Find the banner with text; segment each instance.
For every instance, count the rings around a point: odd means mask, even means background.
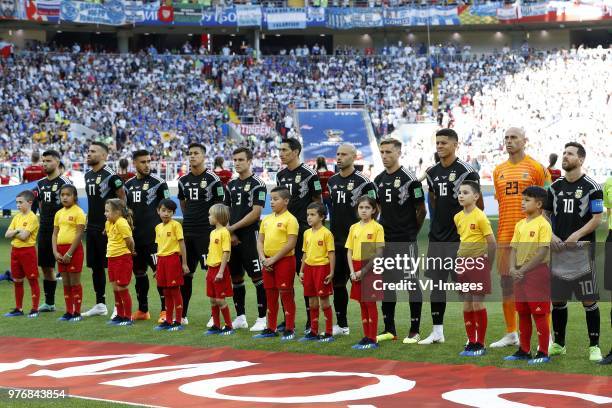
[[[269,8],[265,10],[265,16],[267,23],[267,28],[270,30],[297,29],[306,29],[307,18],[306,9],[302,8]]]

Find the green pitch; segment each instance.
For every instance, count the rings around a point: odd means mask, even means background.
[[[159,300],[154,279],[150,277],[149,303],[153,320],[138,323],[132,327],[110,327],[104,324],[108,317],[93,317],[76,324],[60,323],[56,321],[63,310],[63,292],[60,280],[56,293],[58,312],[41,314],[38,319],[0,317],[0,333],[14,336],[56,338],[79,340],[127,342],[134,343],[169,344],[202,347],[230,346],[239,349],[251,349],[332,355],[373,357],[382,359],[427,362],[443,364],[467,364],[607,376],[611,374],[609,366],[600,366],[588,361],[588,340],[583,308],[576,302],[570,304],[567,337],[568,355],[554,358],[552,363],[531,368],[527,364],[504,362],[503,357],[514,352],[514,348],[488,349],[488,354],[480,358],[465,358],[458,356],[466,339],[461,303],[449,303],[446,310],[444,331],[446,339],[446,344],[425,346],[402,344],[401,340],[407,333],[409,325],[409,303],[397,303],[396,324],[400,340],[382,343],[380,350],[360,352],[350,349],[362,336],[358,304],[352,300],[349,304],[349,320],[351,335],[327,344],[290,342],[282,343],[276,339],[253,340],[248,330],[239,330],[232,337],[202,336],[210,314],[210,306],[205,295],[205,281],[203,272],[198,271],[194,280],[194,289],[189,310],[190,325],[182,332],[157,332],[153,330],[159,310]],[[487,304],[489,319],[487,343],[498,340],[505,332],[500,302],[491,302]],[[612,331],[610,327],[610,298],[600,301],[601,311],[601,346],[603,354],[607,354],[612,343]],[[0,311],[4,313],[14,307],[12,284],[4,281],[0,283]],[[84,286],[84,311],[93,305],[94,297],[90,272],[84,269],[82,282]],[[247,280],[247,317],[251,325],[256,317],[255,292]],[[301,286],[296,283],[297,329],[303,328],[305,317]],[[9,241],[3,238],[0,244],[0,272],[9,268]],[[426,302],[423,307],[421,333],[423,337],[428,335],[431,329],[430,305]],[[427,245],[426,236],[429,227],[427,221],[419,237],[419,245],[422,249]],[[112,309],[113,293],[109,285],[107,289],[107,305]],[[603,223],[598,233],[598,241],[604,241],[607,232]],[[0,232],[3,237],[8,220],[0,220]],[[27,283],[24,310],[29,308],[29,289]],[[132,295],[135,308],[137,304],[132,283]],[[494,230],[497,223],[497,219],[492,219]],[[41,292],[41,302],[45,298]]]

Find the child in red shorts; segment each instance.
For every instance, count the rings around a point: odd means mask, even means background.
[[[348,262],[352,284],[350,298],[358,301],[360,305],[364,336],[358,343],[352,346],[353,349],[361,350],[374,349],[379,347],[376,339],[377,335],[378,317],[376,302],[381,296],[373,287],[372,273],[367,273],[371,268],[373,258],[381,255],[384,244],[384,229],[375,219],[378,207],[376,201],[365,194],[357,200],[357,211],[361,222],[351,225],[346,243]],[[365,279],[365,284],[362,288],[362,283]]]
[[[172,218],[177,208],[177,204],[171,199],[163,199],[158,206],[158,213],[162,222],[155,227],[156,237],[156,243],[158,247],[157,256],[157,269],[156,274],[157,286],[163,289],[166,311],[165,320],[153,329],[157,330],[178,331],[183,330],[181,323],[183,302],[180,287],[183,283],[183,276],[189,273],[182,225]],[[173,314],[176,319],[173,322]]]
[[[63,185],[60,190],[60,199],[63,206],[56,214],[54,220],[54,229],[52,237],[52,245],[54,256],[58,264],[58,270],[62,277],[66,307],[66,313],[57,320],[64,321],[77,322],[83,320],[80,313],[82,301],[81,275],[84,257],[82,242],[86,221],[85,213],[77,204],[78,200],[77,189],[72,185]]]
[[[133,260],[133,256],[135,252],[135,245],[132,234],[133,226],[132,214],[125,202],[119,199],[108,199],[105,205],[105,215],[107,219],[105,226],[105,232],[108,238],[107,251],[109,281],[112,283],[115,299],[115,306],[117,310],[117,315],[108,322],[108,324],[118,326],[129,326],[133,325],[132,316],[132,302],[129,290],[129,286],[132,276]]]
[[[16,198],[16,204],[19,212],[12,220],[5,234],[6,238],[12,239],[11,244],[12,248],[11,253],[11,271],[14,282],[15,302],[17,307],[3,316],[8,317],[12,317],[23,316],[24,278],[28,280],[32,294],[32,308],[28,315],[31,318],[36,318],[39,314],[38,310],[40,294],[40,289],[38,279],[37,252],[35,248],[39,225],[38,217],[30,210],[34,200],[33,192],[26,190],[19,193]]]
[[[252,337],[257,338],[269,338],[278,336],[276,331],[277,317],[279,306],[279,294],[285,309],[286,325],[281,340],[285,341],[295,339],[295,313],[296,309],[294,295],[294,282],[296,266],[294,252],[299,228],[297,220],[287,209],[291,195],[288,189],[284,187],[276,187],[271,192],[271,206],[273,213],[265,217],[261,222],[257,244],[257,249],[263,269],[263,279],[268,309],[267,326],[261,333]]]
[[[313,341],[328,342],[335,341],[332,334],[333,318],[332,309],[328,297],[333,294],[333,287],[332,282],[335,263],[335,248],[333,235],[323,224],[326,217],[326,210],[322,203],[311,203],[307,208],[307,222],[312,227],[304,232],[303,245],[303,256],[299,276],[304,288],[304,296],[309,296],[311,330],[299,341]],[[325,333],[318,336],[319,304],[322,308],[326,321]]]
[[[487,310],[484,301],[485,295],[491,292],[490,265],[495,255],[496,243],[490,223],[484,212],[475,206],[481,194],[480,186],[476,181],[466,180],[461,183],[458,194],[458,200],[463,210],[454,215],[454,220],[461,243],[458,250],[455,268],[457,275],[457,280],[460,284],[475,287],[462,292],[464,324],[468,338],[468,343],[458,355],[468,357],[479,357],[486,354],[485,341],[488,322]]]
[[[514,292],[516,307],[519,317],[520,347],[513,355],[505,357],[506,361],[528,360],[528,364],[535,364],[548,363],[550,359],[548,352],[550,333],[550,328],[547,316],[550,312],[550,288],[549,251],[552,238],[552,228],[549,222],[542,214],[542,209],[548,193],[541,187],[533,186],[525,189],[522,193],[522,206],[527,217],[516,224],[511,244],[510,273],[514,280]],[[530,344],[532,332],[532,317],[535,322],[538,338],[538,350],[536,355],[533,359],[530,352]]]
[[[228,305],[225,298],[233,296],[232,280],[228,263],[231,251],[231,235],[226,227],[229,222],[230,213],[228,207],[222,204],[214,204],[209,211],[209,223],[216,228],[210,234],[208,253],[206,262],[208,267],[206,282],[206,291],[211,303],[211,309],[213,321],[213,326],[206,331],[204,335],[214,335],[218,334],[223,336],[230,335],[234,333]],[[220,314],[222,314],[226,325],[221,329]]]

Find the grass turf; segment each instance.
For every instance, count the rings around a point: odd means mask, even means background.
[[[210,336],[205,338],[202,334],[210,315],[210,307],[205,295],[205,283],[204,274],[199,270],[194,279],[194,290],[189,309],[189,324],[183,332],[157,332],[152,330],[160,308],[154,278],[150,276],[149,304],[153,320],[138,323],[132,327],[110,327],[104,324],[107,318],[101,317],[87,318],[76,325],[56,322],[63,309],[61,280],[56,291],[57,312],[41,314],[38,319],[16,318],[0,318],[0,333],[23,337],[59,338],[78,340],[128,342],[132,343],[169,344],[202,347],[229,346],[238,349],[248,349],[356,357],[365,356],[393,360],[426,362],[444,364],[466,364],[558,372],[608,376],[612,373],[609,366],[600,366],[588,361],[588,340],[583,308],[580,303],[572,302],[569,306],[569,319],[567,331],[567,355],[554,358],[552,363],[533,367],[524,363],[504,362],[503,357],[514,352],[514,348],[494,349],[489,348],[485,356],[478,358],[467,358],[458,356],[466,339],[461,302],[452,302],[447,305],[444,330],[447,343],[428,346],[402,344],[401,338],[406,335],[409,325],[409,306],[407,302],[397,304],[396,323],[400,338],[396,341],[382,343],[381,348],[375,351],[358,352],[349,348],[362,337],[358,304],[352,300],[349,304],[349,320],[351,335],[327,344],[290,342],[281,343],[278,339],[254,340],[249,330],[239,330],[231,337]],[[504,334],[504,326],[501,302],[487,302],[489,327],[487,335],[487,343],[497,340]],[[612,338],[609,319],[610,311],[609,291],[606,300],[601,302],[601,345],[604,356],[609,351]],[[7,311],[14,307],[12,283],[0,282],[0,310]],[[95,299],[89,271],[84,270],[82,282],[84,286],[84,310],[92,306]],[[247,282],[247,318],[251,325],[256,317],[255,294],[252,285]],[[303,327],[305,320],[304,306],[301,286],[296,283],[297,323],[298,330]],[[0,271],[8,270],[10,246],[8,239],[0,242]],[[423,306],[421,333],[424,338],[431,330],[430,305],[426,302]],[[419,236],[419,246],[424,249],[427,244],[426,232],[429,228],[427,222]],[[107,305],[112,309],[112,289],[107,285]],[[603,241],[607,232],[603,224],[598,233],[598,241]],[[29,310],[29,289],[26,283],[26,291],[24,309]],[[8,222],[0,219],[0,232],[3,236]],[[137,304],[132,283],[131,288],[135,308]],[[80,405],[79,400],[72,400],[71,404]],[[494,230],[497,223],[497,219],[492,219]],[[236,312],[231,304],[232,315]],[[532,344],[536,342],[535,335]]]

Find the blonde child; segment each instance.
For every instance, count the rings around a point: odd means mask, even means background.
[[[216,228],[211,231],[207,258],[206,262],[208,267],[206,282],[206,291],[211,303],[211,307],[213,322],[213,326],[206,331],[204,335],[213,335],[218,334],[223,336],[230,335],[234,333],[230,316],[230,311],[225,298],[233,296],[232,280],[228,263],[230,258],[231,248],[231,236],[227,228],[230,214],[228,207],[222,204],[214,204],[209,211],[209,223]],[[221,329],[220,314],[222,314],[226,325]]]

